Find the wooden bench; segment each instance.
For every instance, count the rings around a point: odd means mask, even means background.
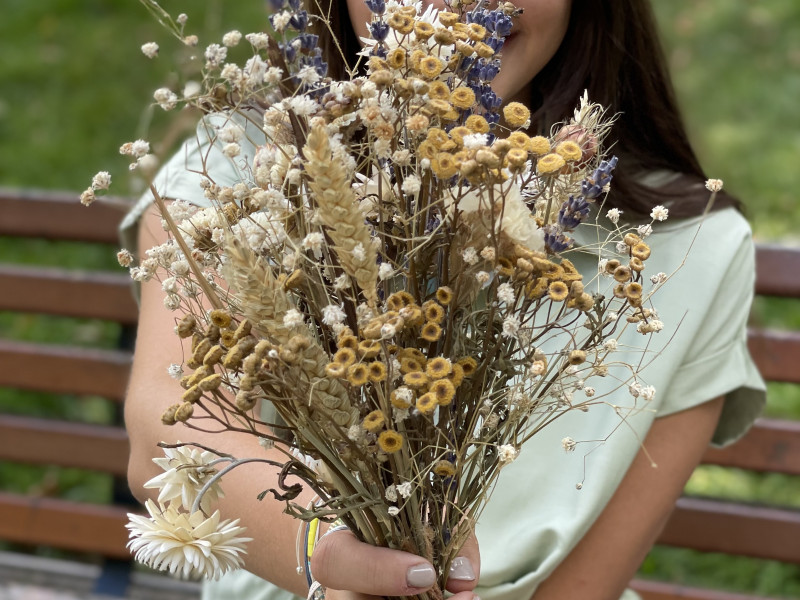
[[[705,499],[682,498],[658,543],[704,551],[771,559],[800,565],[800,511]],[[0,263],[0,310],[108,320],[130,328],[138,317],[127,274],[123,271],[97,273],[42,267],[25,267]],[[0,491],[0,540],[61,549],[127,560],[125,521],[129,506],[84,504],[56,498],[23,496]],[[92,349],[0,340],[0,387],[80,395],[94,395],[122,402],[131,359],[129,350]],[[82,468],[124,478],[129,447],[122,427],[63,422],[0,414],[0,461]],[[124,204],[116,200],[99,202],[89,211],[77,202],[76,195],[0,189],[0,236],[91,242],[115,246]],[[800,475],[800,422],[762,418],[744,439],[725,451],[709,450],[703,462],[761,472]],[[750,332],[750,348],[765,380],[800,384],[800,332],[754,330]],[[757,256],[757,291],[759,295],[800,298],[800,250],[760,245]],[[638,580],[633,583],[646,600],[685,598],[712,600],[743,598],[719,591],[692,589],[673,584]]]

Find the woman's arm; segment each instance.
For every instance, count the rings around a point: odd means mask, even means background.
[[[176,315],[163,306],[164,293],[158,280],[142,283],[140,315],[132,373],[125,404],[125,418],[131,446],[128,474],[130,489],[140,501],[158,496],[158,490],[142,488],[145,482],[163,472],[151,459],[163,456],[157,442],[196,442],[237,457],[263,457],[285,462],[286,457],[278,450],[264,450],[253,436],[234,433],[205,433],[179,425],[169,427],[162,424],[159,417],[166,408],[177,401],[181,389],[167,374],[169,363],[180,362],[179,340],[173,331]],[[295,539],[301,522],[283,512],[284,504],[269,496],[262,502],[257,502],[256,496],[267,488],[277,488],[277,469],[261,463],[241,465],[226,475],[221,483],[225,494],[218,507],[224,518],[240,518],[247,531],[245,535],[254,539],[247,545],[246,568],[251,572],[301,596],[306,596],[306,579],[296,573]],[[433,573],[432,566],[419,557],[399,551],[372,548],[338,533],[320,547],[347,549],[343,554],[333,557],[323,550],[316,565],[315,575],[321,581],[368,594],[395,596],[416,594],[431,586],[413,587],[407,582],[423,582],[425,573]],[[139,237],[140,251],[162,243],[167,239],[155,210],[150,210],[142,219]],[[448,586],[453,591],[472,590],[477,581],[460,581]],[[314,494],[306,489],[296,502],[306,505]],[[468,551],[477,564],[477,548]],[[469,600],[473,594],[467,592],[461,600]],[[189,347],[184,347],[183,356],[190,354]]]
[[[534,596],[535,600],[563,600],[569,598],[581,598],[585,600],[618,600],[663,528],[689,477],[705,452],[715,428],[723,405],[723,398],[718,398],[686,410],[656,419],[646,438],[644,446],[657,467],[653,467],[644,451],[640,451],[611,500],[598,519],[568,556],[539,587]]]

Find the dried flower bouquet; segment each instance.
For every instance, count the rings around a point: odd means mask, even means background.
[[[509,3],[490,11],[461,1],[449,11],[422,10],[416,3],[366,0],[373,14],[361,72],[344,81],[331,81],[300,0],[273,0],[272,34],[230,32],[206,48],[202,91],[185,98],[163,88],[154,97],[165,110],[187,103],[213,115],[205,120],[211,141],[232,161],[248,162],[239,184],[219,185],[212,164],[202,173],[207,209],[179,201],[167,203],[151,188],[170,239],[136,264],[125,250],[119,256],[136,280],[160,279],[180,338],[191,338],[192,354],[172,369],[182,388],[182,399],[161,416],[163,423],[239,431],[285,451],[282,475],[300,477],[320,498],[313,507],[297,506],[298,486],[264,491],[287,503],[287,510],[303,520],[341,518],[363,542],[416,552],[440,568],[439,585],[427,595],[440,598],[448,568],[478,517],[502,468],[514,460],[528,439],[563,413],[604,401],[586,381],[608,373],[607,357],[624,327],[634,327],[646,335],[661,329],[648,296],[667,276],[643,277],[650,224],[633,231],[618,227],[619,212],[610,211],[602,229],[597,220],[617,159],[603,157],[602,141],[610,124],[602,108],[582,98],[572,120],[554,129],[550,137],[528,135],[530,111],[518,102],[502,106],[489,84],[499,69],[498,55],[516,12]],[[241,463],[264,458],[229,456],[185,443],[166,448],[165,474],[150,483],[161,490],[158,502],[147,503],[152,518],[131,517],[131,547],[142,561],[160,568],[215,577],[240,564],[244,529],[213,512],[221,475]],[[599,271],[588,283],[567,257],[576,227],[593,227]],[[123,145],[135,168],[151,172],[153,160],[145,141]],[[142,1],[188,45],[198,41],[184,34],[185,15],[173,21],[153,0]],[[227,51],[245,39],[253,51],[243,68],[226,61]],[[81,199],[88,204],[110,181],[100,173]],[[159,49],[151,42],[142,51],[152,58]],[[666,219],[666,209],[656,207],[653,220]],[[275,420],[263,417],[265,406],[274,407]]]

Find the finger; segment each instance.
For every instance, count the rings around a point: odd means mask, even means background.
[[[473,532],[470,536],[460,551],[459,556],[455,558],[451,564],[446,585],[447,590],[454,593],[469,591],[473,590],[476,586],[478,582],[480,574],[480,555],[477,539]]]
[[[418,556],[397,550],[372,546],[358,541],[350,531],[342,530],[324,536],[315,547],[311,560],[311,570],[315,579],[331,590],[347,590],[363,594],[382,596],[408,596],[420,593],[431,587],[435,583],[436,573],[432,565]]]

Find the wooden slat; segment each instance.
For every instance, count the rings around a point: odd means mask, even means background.
[[[645,600],[768,600],[767,598],[756,596],[739,594],[709,589],[697,588],[674,584],[637,579],[631,582],[630,587],[636,591]]]
[[[0,540],[46,546],[81,552],[97,553],[110,557],[130,560],[130,555],[125,546],[127,539],[127,531],[124,526],[127,521],[127,509],[117,506],[92,505],[49,498],[33,498],[0,492]]]
[[[121,428],[6,415],[0,415],[0,460],[40,465],[55,465],[95,470],[121,476],[126,475],[129,446],[125,430]]]
[[[0,310],[47,314],[72,317],[101,319],[127,324],[137,323],[138,309],[132,293],[132,284],[128,274],[122,273],[77,271],[57,268],[29,267],[0,264]]]
[[[667,525],[659,538],[658,543],[709,552],[717,552],[789,562],[800,564],[800,511],[794,510],[752,506],[734,503],[692,498],[681,498]]]
[[[79,203],[79,193],[37,190],[0,188],[0,235],[75,241],[108,243],[115,245],[119,244],[117,228],[131,202],[116,198],[104,198],[87,208]]]
[[[756,252],[756,290],[757,294],[787,297],[800,298],[800,248],[792,248],[770,245],[758,245]]]
[[[709,449],[703,458],[703,463],[766,472],[776,472],[791,475],[800,475],[800,421],[793,421],[774,419],[759,419],[742,439],[723,449]]]
[[[119,401],[124,398],[131,361],[131,352],[37,344],[0,340],[0,387],[5,387],[38,391],[84,395],[96,395]]]
[[[795,383],[800,383],[800,331],[789,331],[750,329],[748,333],[748,344],[751,355],[763,378],[768,381]]]

